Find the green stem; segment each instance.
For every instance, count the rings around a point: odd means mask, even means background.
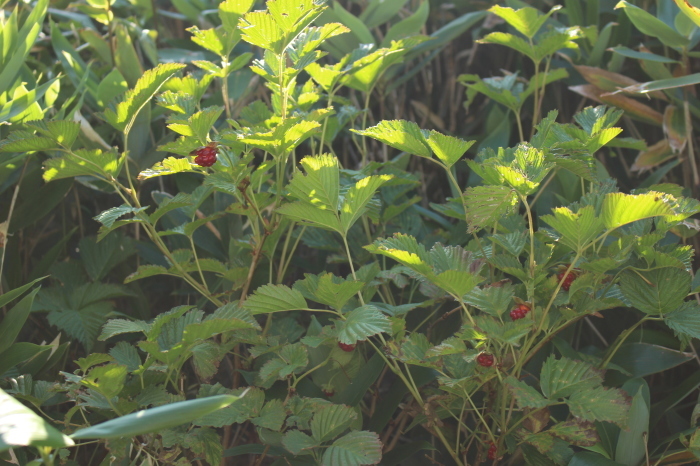
[[[202,284],[205,290],[209,293],[209,290],[201,268],[193,239],[193,237],[189,237],[190,241],[191,248],[193,252],[193,256],[197,267]]]
[[[616,341],[614,345],[610,347],[604,360],[600,365],[600,369],[604,370],[605,369],[624,342],[640,325],[648,320],[652,320],[647,316],[645,316],[631,327],[622,332]]]
[[[51,455],[52,449],[51,447],[37,447],[37,449],[42,459],[43,464],[46,466],[53,466],[54,464],[54,459],[52,453]]]
[[[367,118],[369,111],[369,104],[370,98],[374,88],[374,84],[367,93],[365,99],[364,109],[363,113],[361,130],[365,131],[367,122]],[[365,136],[361,136],[362,140],[362,167],[366,166],[368,156],[367,145]]]
[[[521,119],[519,109],[518,109],[517,113],[514,109],[514,112],[516,118],[516,122],[518,129],[519,134],[520,142],[525,142],[524,133]]]
[[[354,280],[357,281],[357,278],[352,259],[351,254],[347,240],[346,235],[342,233],[342,237],[347,255],[352,274]],[[357,294],[360,301],[361,305],[365,305],[364,299],[360,290]]]

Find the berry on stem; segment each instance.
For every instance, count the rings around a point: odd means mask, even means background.
[[[512,320],[516,320],[524,318],[531,310],[530,306],[526,304],[520,304],[513,308],[510,312],[510,316]]]
[[[329,390],[324,389],[323,392],[325,396],[329,398],[333,396],[335,393],[333,389],[327,389]]]
[[[354,344],[347,344],[340,342],[338,342],[338,344],[339,348],[346,352],[352,352],[355,348],[356,345]]]
[[[198,165],[202,167],[209,167],[216,163],[217,159],[217,153],[218,151],[215,145],[209,145],[196,150],[192,153],[195,157],[194,162]]]
[[[490,367],[494,364],[495,360],[493,355],[491,354],[485,353],[481,353],[477,356],[476,360],[479,365],[483,367]]]
[[[561,286],[565,291],[569,291],[570,287],[573,282],[577,277],[577,274],[573,270],[568,274],[564,271],[560,272],[557,276],[559,282],[561,282]]]
[[[497,446],[492,442],[490,442],[490,446],[488,450],[487,456],[489,460],[495,460],[497,456]]]

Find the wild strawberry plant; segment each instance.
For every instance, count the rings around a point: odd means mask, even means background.
[[[573,47],[574,31],[556,31],[535,37],[549,15],[497,7],[495,10],[530,40],[489,34],[487,41],[515,45],[533,60],[537,74],[520,93],[489,94],[481,79],[468,79],[470,92],[482,92],[498,101],[496,94],[508,97],[506,104],[516,114],[533,94],[535,123],[530,141],[466,155],[474,143],[405,120],[385,120],[370,126],[369,100],[392,67],[427,40],[422,35],[388,41],[383,47],[361,46],[335,62],[324,61],[324,48],[350,31],[340,23],[322,22],[327,6],[311,0],[269,0],[264,11],[252,11],[253,0],[225,0],[217,9],[221,25],[210,29],[191,28],[192,38],[213,60],[193,60],[196,71],[179,63],[160,64],[142,75],[130,90],[106,107],[100,116],[119,133],[118,148],[96,148],[79,138],[80,124],[69,118],[28,121],[0,144],[0,151],[47,153],[43,178],[48,182],[75,177],[110,194],[120,204],[94,217],[101,225],[97,240],[115,244],[105,262],[84,261],[83,283],[53,274],[59,282],[37,295],[37,310],[49,311],[48,321],[71,332],[88,351],[98,344],[103,349],[76,360],[73,372],[63,371],[60,385],[34,381],[30,370],[18,372],[0,403],[43,433],[16,439],[16,430],[0,428],[2,446],[33,446],[44,464],[64,462],[76,441],[101,439],[110,460],[124,465],[138,460],[165,464],[219,463],[225,458],[255,453],[259,465],[268,458],[279,464],[369,465],[402,462],[395,449],[405,433],[423,431],[403,447],[410,454],[432,448],[435,461],[462,465],[511,461],[514,464],[639,464],[646,456],[650,419],[649,387],[635,357],[637,329],[651,327],[676,334],[681,347],[700,337],[700,306],[690,297],[699,290],[690,273],[693,250],[678,240],[686,235],[688,218],[700,212],[700,203],[672,184],[658,184],[623,194],[593,155],[623,131],[616,126],[622,112],[603,107],[585,107],[571,125],[557,122],[557,112],[539,117],[545,84],[565,76],[560,70],[549,73],[550,58],[561,47]],[[188,300],[152,319],[119,314],[108,299],[128,296],[125,288],[96,285],[119,260],[119,228],[148,238],[150,263],[141,263],[124,283],[142,283],[177,276],[193,291]],[[158,149],[171,154],[149,168],[132,174],[130,137],[141,119],[156,104],[171,133]],[[267,100],[256,100],[239,110],[228,89],[231,74],[247,65],[254,55],[237,51],[252,45],[260,52],[250,68],[268,88]],[[627,329],[608,344],[586,348],[571,344],[572,329],[597,325],[617,315],[634,316]],[[435,164],[454,195],[425,209],[416,193],[421,179],[407,168],[422,162]],[[542,192],[559,172],[574,180],[582,195],[550,210],[539,207]],[[40,411],[64,402],[61,433],[15,399],[25,401]],[[6,332],[13,341],[33,304],[35,291],[18,303],[12,315],[24,316]],[[354,145],[355,160],[343,164],[333,150],[343,141]],[[48,348],[25,348],[12,354],[14,367]],[[151,191],[148,179],[177,180],[172,191]],[[691,454],[698,435],[678,441],[679,452]],[[343,90],[360,93],[364,110],[343,95]],[[466,182],[455,169],[466,164],[474,176]],[[222,105],[204,98],[211,86]],[[10,292],[9,303],[32,285]],[[96,251],[96,243],[86,241],[81,249]],[[685,362],[690,358],[676,351],[673,357]]]

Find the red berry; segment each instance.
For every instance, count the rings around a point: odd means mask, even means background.
[[[490,442],[490,447],[489,447],[487,455],[489,460],[495,460],[497,457],[497,446],[492,442]]]
[[[325,396],[329,398],[333,396],[335,394],[334,390],[331,389],[327,390],[324,389],[323,392]]]
[[[491,367],[494,363],[495,360],[493,355],[491,354],[485,353],[481,353],[477,356],[476,360],[479,365],[483,367]]]
[[[217,147],[207,146],[194,151],[195,156],[194,162],[198,165],[204,167],[209,167],[216,163],[217,159]]]
[[[516,320],[524,318],[531,310],[530,306],[529,306],[525,304],[520,304],[510,311],[510,316],[512,320]]]
[[[341,347],[339,348],[346,352],[352,352],[355,348],[356,345],[354,344],[347,344],[340,342],[338,342],[338,346]]]
[[[570,287],[573,282],[577,277],[577,276],[573,271],[568,274],[564,271],[565,272],[561,272],[557,275],[558,281],[562,283],[561,286],[565,291],[569,291]]]

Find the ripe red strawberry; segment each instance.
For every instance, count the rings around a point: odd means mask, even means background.
[[[356,345],[354,344],[347,344],[340,342],[338,342],[338,346],[341,347],[339,348],[346,352],[352,352],[355,348]]]
[[[483,367],[491,367],[494,363],[495,360],[493,355],[491,354],[485,353],[481,353],[477,356],[476,360],[479,365]]]
[[[572,271],[568,274],[566,274],[566,271],[562,271],[557,275],[558,281],[562,283],[561,287],[566,291],[569,291],[570,287],[573,282],[577,277],[576,273]]]
[[[331,389],[327,390],[324,389],[323,392],[325,396],[329,398],[333,396],[335,394],[334,390]]]
[[[516,320],[524,318],[531,310],[530,306],[526,304],[520,304],[513,308],[510,312],[510,316],[512,320]]]
[[[209,167],[216,163],[217,159],[217,150],[216,146],[209,145],[192,152],[195,156],[194,162],[198,165],[204,167]]]
[[[495,460],[497,457],[497,446],[492,442],[490,442],[490,446],[488,450],[487,456],[489,460]]]

